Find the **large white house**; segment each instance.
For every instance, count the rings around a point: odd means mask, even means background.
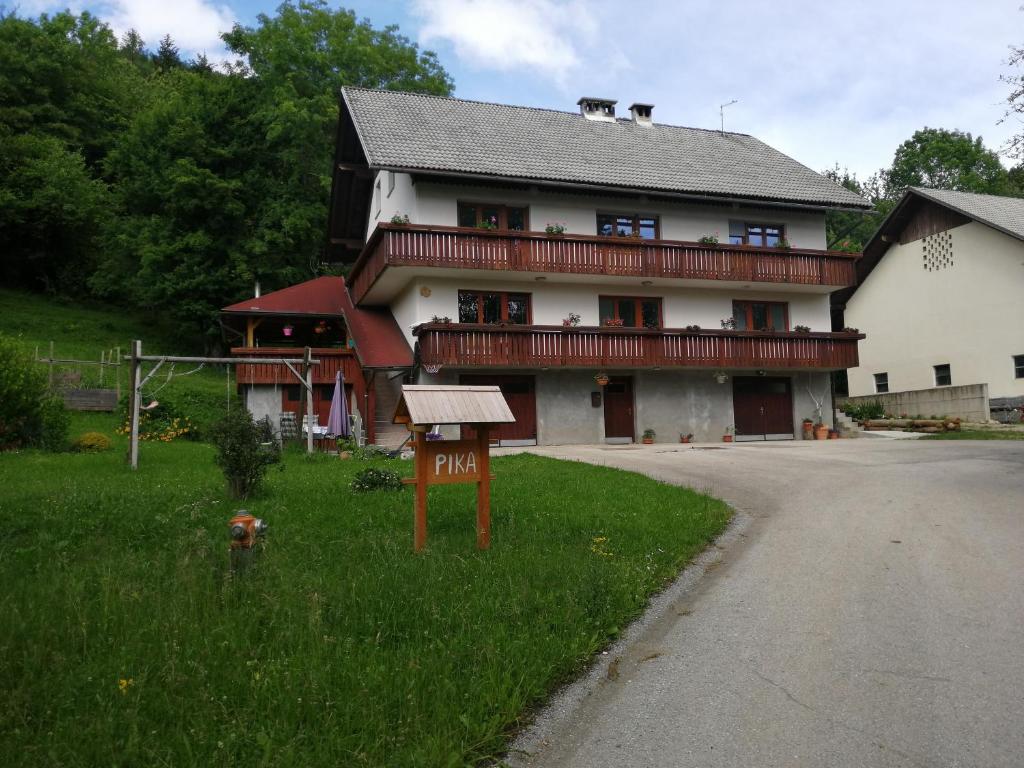
[[[331,261],[354,262],[345,280],[353,310],[393,316],[408,348],[374,355],[378,368],[364,368],[367,419],[382,433],[401,382],[499,384],[518,420],[497,430],[502,442],[577,443],[638,440],[645,430],[654,430],[658,442],[677,442],[680,433],[714,441],[735,430],[738,439],[793,438],[803,418],[831,417],[830,372],[857,365],[858,333],[831,332],[830,293],[855,284],[858,254],[825,251],[825,210],[866,208],[868,202],[749,135],[657,124],[650,104],[632,104],[628,117],[616,117],[614,100],[583,97],[574,113],[387,91],[347,88],[342,91],[329,228]],[[368,337],[353,344],[356,355],[377,343]]]
[[[845,302],[845,323],[865,331],[868,338],[861,344],[860,365],[848,371],[850,396],[858,396],[962,385],[987,384],[990,398],[1024,397],[1024,199],[912,187],[907,191],[867,245],[858,269],[859,285],[836,298]]]

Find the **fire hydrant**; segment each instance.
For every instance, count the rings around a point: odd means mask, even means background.
[[[239,510],[229,522],[229,528],[231,540],[230,549],[235,550],[249,550],[255,545],[257,537],[262,536],[266,533],[268,526],[265,521],[252,515],[246,510]]]

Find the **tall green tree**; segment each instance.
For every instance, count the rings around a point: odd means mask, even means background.
[[[254,278],[269,287],[280,287],[317,275],[325,236],[339,88],[345,84],[397,87],[440,93],[450,93],[451,82],[432,54],[421,52],[393,29],[376,30],[347,11],[330,10],[322,1],[282,5],[274,17],[261,16],[255,28],[237,27],[223,37],[240,59],[225,75],[204,67],[179,68],[150,81],[150,96],[107,160],[119,214],[109,225],[102,262],[89,283],[97,293],[110,296],[129,296],[204,334],[210,347],[218,342],[217,312],[221,306],[249,295]]]
[[[896,200],[908,186],[917,186],[1000,195],[1012,194],[1014,190],[1006,170],[1002,165],[997,153],[985,147],[981,138],[956,130],[935,129],[926,127],[915,132],[912,137],[898,147],[892,165],[884,174],[884,198]]]
[[[169,33],[161,39],[156,53],[154,57],[154,61],[159,71],[165,73],[182,67],[183,63],[180,57],[178,48],[174,43]]]

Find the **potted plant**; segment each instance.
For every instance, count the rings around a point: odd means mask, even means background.
[[[545,228],[545,233],[552,236],[560,236],[564,234],[566,230],[565,224],[557,222],[549,222]]]
[[[563,328],[574,328],[579,326],[581,322],[581,317],[578,313],[570,312],[567,317],[562,320],[562,324]]]
[[[595,381],[598,385],[602,387],[606,386],[609,382],[610,378],[605,372],[600,372],[594,376]]]
[[[687,444],[692,442],[693,437],[693,433],[680,433],[679,438],[680,443]]]
[[[696,324],[694,324],[686,326],[685,330],[688,331],[692,332],[696,332],[701,330],[700,326]]]
[[[719,239],[717,233],[714,235],[704,235],[698,239],[698,243],[704,245],[715,245],[719,244]]]
[[[609,327],[623,327],[624,323],[623,319],[619,318],[605,317],[602,322],[603,325]]]
[[[793,331],[799,333],[809,333],[811,329],[809,326],[803,325],[798,325],[793,326]]]
[[[498,230],[498,222],[496,216],[492,216],[482,220],[477,226],[478,229],[487,230]]]
[[[786,250],[790,250],[792,246],[786,238],[782,237],[777,242],[774,247],[778,249]]]
[[[805,418],[802,422],[802,436],[804,440],[810,440],[814,439],[814,421],[810,418]]]
[[[826,424],[820,422],[814,425],[814,436],[816,440],[824,440],[828,438],[829,428],[827,424]]]
[[[736,321],[735,317],[729,317],[721,320],[721,325],[722,329],[731,330],[736,330]]]
[[[649,428],[644,430],[642,437],[642,443],[648,445],[653,444],[656,436],[655,430]]]
[[[727,425],[722,440],[725,443],[732,443],[733,441],[734,425]]]
[[[839,431],[836,429],[829,429],[828,434],[828,440],[839,439]]]
[[[407,225],[411,223],[408,214],[402,215],[396,213],[390,218],[390,223],[394,225]]]

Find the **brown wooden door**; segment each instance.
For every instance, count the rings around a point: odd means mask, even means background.
[[[764,439],[771,435],[793,435],[793,405],[790,379],[783,377],[735,377],[733,381],[735,430],[737,436],[756,436]]]
[[[604,404],[605,438],[628,438],[635,441],[633,385],[631,377],[611,377],[608,384],[604,388]]]
[[[535,381],[533,376],[525,375],[495,375],[475,374],[473,375],[461,375],[459,381],[460,385],[499,386],[506,401],[516,421],[512,423],[499,425],[491,431],[492,441],[537,440]],[[462,437],[468,440],[477,434],[471,427],[462,426]]]

